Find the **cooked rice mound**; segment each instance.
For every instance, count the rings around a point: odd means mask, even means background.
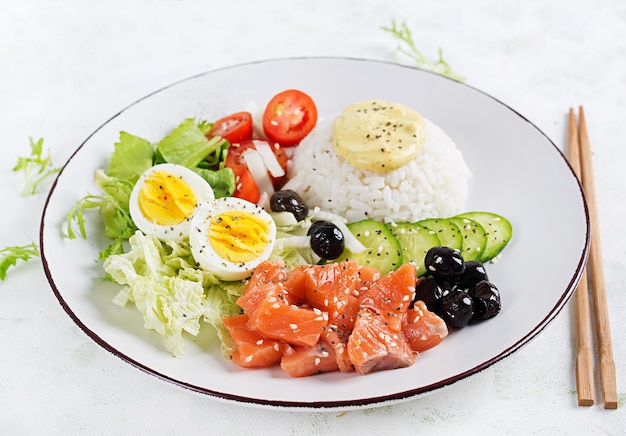
[[[332,144],[333,120],[319,120],[317,127],[295,149],[288,171],[289,181],[285,188],[297,191],[310,208],[316,207],[339,215],[352,222],[367,218],[372,218],[386,222],[417,221],[424,218],[452,216],[463,211],[468,195],[468,185],[471,174],[454,142],[435,124],[425,118],[426,138],[414,160],[401,168],[385,173],[381,173],[356,168],[335,152]]]

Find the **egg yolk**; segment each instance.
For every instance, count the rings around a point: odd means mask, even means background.
[[[145,180],[139,194],[138,199],[139,207],[146,218],[155,223],[163,226],[178,224],[190,216],[196,207],[197,201],[196,195],[189,185],[179,177],[170,173],[163,171],[153,171]]]
[[[263,253],[269,242],[269,224],[257,215],[248,212],[238,211],[228,211],[220,214],[211,220],[209,227],[209,239],[214,250],[220,257],[234,263],[243,263],[251,261],[257,258]]]

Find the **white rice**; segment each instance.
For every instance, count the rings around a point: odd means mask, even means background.
[[[319,120],[317,127],[295,149],[288,173],[290,179],[285,188],[297,191],[310,208],[317,207],[344,217],[350,222],[371,218],[386,222],[417,221],[424,218],[452,216],[463,211],[468,195],[468,185],[471,174],[454,142],[435,124],[425,118],[426,138],[414,160],[401,168],[385,173],[380,173],[356,168],[335,152],[332,144],[333,120]]]

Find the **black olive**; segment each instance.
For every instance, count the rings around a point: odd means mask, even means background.
[[[436,313],[440,312],[444,288],[437,280],[431,277],[427,277],[420,280],[416,287],[414,301],[420,300],[423,301],[427,308],[431,311]]]
[[[307,215],[309,210],[307,205],[295,191],[291,190],[283,190],[274,192],[270,198],[270,209],[274,212],[281,212],[285,211],[293,214],[297,221],[303,220]]]
[[[314,221],[306,234],[311,237],[311,247],[314,252],[323,259],[330,260],[336,259],[343,253],[345,246],[344,236],[340,229],[333,223],[326,221]]]
[[[458,288],[463,289],[471,293],[478,282],[484,280],[488,280],[487,272],[484,266],[481,262],[475,261],[465,261],[465,267],[464,271],[457,279],[456,283],[455,283]]]
[[[458,251],[451,248],[442,246],[440,247],[432,247],[426,254],[424,262],[426,269],[431,275],[440,280],[450,282],[454,282],[465,271],[465,265],[463,257]]]
[[[484,280],[479,282],[475,285],[473,293],[474,311],[474,320],[485,320],[495,316],[501,311],[501,302],[500,293],[496,286],[486,280]]]
[[[444,320],[450,327],[461,328],[465,327],[472,318],[474,311],[474,303],[471,296],[464,292],[456,290],[451,290],[448,294],[444,296],[442,303],[441,315]]]

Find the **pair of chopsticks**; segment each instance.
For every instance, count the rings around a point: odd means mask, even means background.
[[[605,409],[617,409],[616,369],[613,355],[602,259],[600,236],[592,162],[591,150],[583,107],[579,108],[578,127],[574,110],[569,108],[568,141],[568,152],[570,164],[582,184],[588,205],[591,228],[591,238],[589,259],[575,294],[575,302],[577,345],[576,377],[579,406],[590,406],[594,404],[594,382],[592,356],[592,331],[589,300],[588,275],[595,309],[595,326],[600,368],[601,388]]]

